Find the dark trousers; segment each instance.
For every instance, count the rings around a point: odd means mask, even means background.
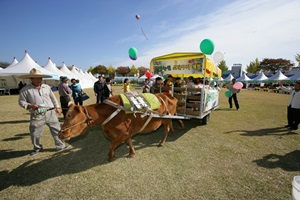
[[[68,110],[68,104],[70,101],[70,97],[68,96],[60,96],[60,99],[62,111],[64,117],[64,119]]]
[[[73,97],[73,98],[75,105],[83,105],[83,102],[81,97],[79,96],[77,97]]]
[[[288,106],[288,123],[291,127],[296,128],[298,128],[298,126],[300,122],[300,109],[293,108],[290,106]]]
[[[104,99],[103,100],[103,95],[98,93],[97,96],[97,98],[96,103],[100,103],[101,102],[102,103]]]
[[[287,115],[288,125],[291,126],[293,125],[292,110],[291,106],[288,106],[287,109]]]
[[[237,94],[235,93],[234,95],[233,93],[231,97],[229,97],[228,101],[229,103],[231,109],[232,107],[232,100],[233,98],[236,109],[239,109],[239,104],[237,98]]]

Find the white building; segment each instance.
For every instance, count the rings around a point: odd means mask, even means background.
[[[231,71],[231,74],[236,78],[240,77],[242,74],[242,64],[233,64]]]

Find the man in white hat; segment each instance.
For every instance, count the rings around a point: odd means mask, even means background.
[[[56,149],[58,151],[65,149],[70,146],[65,144],[58,138],[58,134],[61,128],[60,124],[56,115],[56,113],[61,114],[61,111],[58,102],[51,89],[49,85],[42,83],[42,78],[51,78],[52,76],[42,74],[38,69],[33,68],[29,74],[23,75],[18,77],[25,79],[31,79],[31,83],[21,89],[19,96],[19,105],[24,108],[30,111],[30,124],[29,128],[32,142],[34,150],[30,155],[34,156],[38,154],[43,148],[41,143],[41,139],[43,132],[45,124],[47,124],[49,128],[55,143]]]

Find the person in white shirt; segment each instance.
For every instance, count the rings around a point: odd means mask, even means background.
[[[281,80],[279,83],[280,88],[284,91],[288,92],[291,94],[290,99],[288,104],[288,108],[287,113],[288,125],[285,127],[290,127],[291,130],[297,130],[300,122],[300,81],[296,81],[294,85],[294,89],[288,88],[283,86],[283,82]]]

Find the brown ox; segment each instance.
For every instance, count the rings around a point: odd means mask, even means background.
[[[123,110],[120,112],[104,125],[101,124],[118,109],[112,106],[103,103],[99,104],[94,104],[86,106],[77,106],[73,104],[70,106],[68,111],[59,136],[60,139],[65,140],[81,135],[87,130],[89,124],[98,125],[102,125],[104,135],[110,139],[108,158],[111,162],[114,158],[114,149],[125,141],[129,147],[129,157],[133,157],[136,153],[132,144],[132,136],[139,133],[147,133],[157,129],[163,124],[164,126],[164,135],[158,146],[161,146],[164,144],[168,135],[169,131],[174,132],[172,125],[172,119],[168,118],[152,118],[145,128],[142,131],[141,129],[146,122],[149,116],[141,117],[141,114],[126,114]],[[177,99],[170,95],[161,93],[156,95],[161,104],[161,107],[153,112],[166,115],[174,115],[176,112]],[[119,105],[122,105],[120,95],[109,97],[109,100]],[[181,121],[181,126],[183,129],[183,124]]]

